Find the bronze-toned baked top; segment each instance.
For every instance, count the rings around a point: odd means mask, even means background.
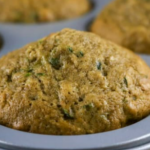
[[[98,36],[92,33],[85,32],[68,29],[64,29],[45,38],[34,43],[28,45],[16,51],[10,53],[0,59],[0,124],[16,129],[36,133],[58,135],[69,135],[88,134],[102,132],[117,129],[139,120],[146,116],[150,113],[150,70],[143,60],[133,53],[128,50],[102,39]]]

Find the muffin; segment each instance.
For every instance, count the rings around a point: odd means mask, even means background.
[[[104,9],[98,16],[93,23],[91,27],[91,31],[98,34],[102,37],[117,43],[134,51],[139,53],[143,53],[150,54],[150,4],[149,0],[116,0],[107,5]]]
[[[0,59],[0,124],[15,129],[35,133],[57,135],[72,135],[89,134],[102,132],[117,129],[126,126],[147,116],[150,112],[150,70],[143,60],[128,50],[100,38],[99,36],[92,33],[78,31],[70,29],[64,29],[45,38],[34,43],[32,43],[18,50],[11,52]]]
[[[78,0],[0,0],[0,22],[4,22],[23,23],[30,23],[47,22],[51,22],[59,20],[69,19],[77,17],[82,15],[86,13],[90,10],[90,4],[88,0]]]

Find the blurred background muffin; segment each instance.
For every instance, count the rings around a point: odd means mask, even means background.
[[[23,23],[27,23],[46,22],[50,22],[58,20],[68,19],[77,17],[84,14],[90,10],[90,4],[88,0],[0,0],[0,22],[4,22]]]
[[[91,31],[96,33],[100,35],[102,37],[110,40],[126,47],[136,52],[143,53],[149,53],[150,55],[150,1],[148,0],[115,0],[107,6],[105,8],[98,16],[94,22],[91,27]]]

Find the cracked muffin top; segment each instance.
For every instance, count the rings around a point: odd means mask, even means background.
[[[77,17],[82,15],[88,12],[89,11],[91,6],[88,0],[0,0],[0,22],[4,22],[23,23],[30,23],[47,22],[51,22],[59,20],[69,19]]]
[[[150,54],[150,0],[115,0],[106,6],[104,9],[98,16],[93,23],[91,27],[91,31],[98,34],[102,37],[108,39],[132,50],[139,53],[143,53]]]
[[[147,116],[150,112],[150,70],[143,60],[130,51],[114,44],[108,41],[102,39],[98,36],[92,33],[78,31],[70,29],[66,29],[53,34],[34,43],[32,43],[16,51],[11,52],[0,59],[0,124],[12,128],[24,131],[43,134],[60,135],[70,135],[89,134],[107,131],[117,129],[123,127],[139,120]]]

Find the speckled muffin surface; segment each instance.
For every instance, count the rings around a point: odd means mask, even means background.
[[[89,134],[107,131],[117,129],[139,120],[147,116],[150,112],[150,71],[148,66],[137,56],[133,53],[108,41],[103,40],[99,36],[92,33],[78,31],[70,29],[64,29],[45,38],[34,43],[28,45],[16,51],[10,53],[0,59],[0,124],[12,128],[29,132],[44,134],[59,135],[70,135]]]
[[[143,53],[150,54],[150,1],[148,0],[116,0],[114,1],[113,1],[104,8],[104,9],[98,16],[93,23],[91,27],[91,31],[98,34],[102,37],[108,39],[132,50],[139,53]]]
[[[28,23],[47,22],[53,22],[53,21],[69,19],[78,17],[88,12],[89,11],[91,6],[88,0],[0,0],[0,22],[4,22],[23,23]]]

